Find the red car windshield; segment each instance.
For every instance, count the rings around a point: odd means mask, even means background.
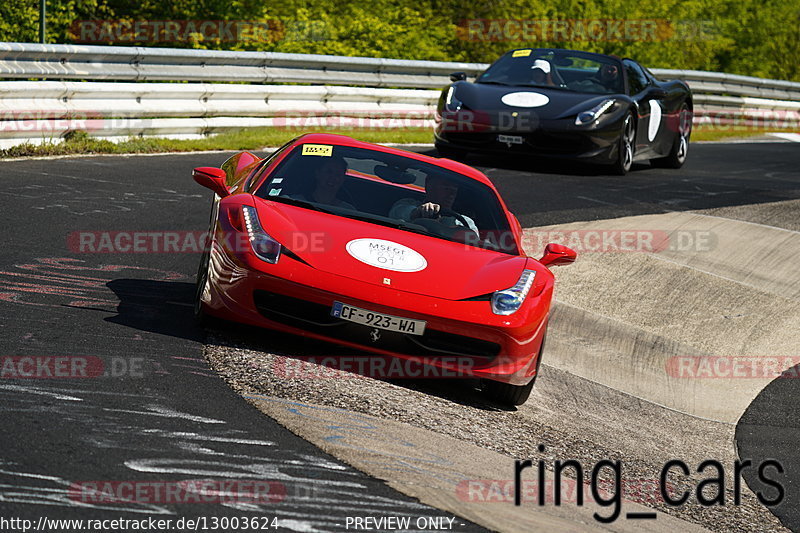
[[[515,255],[520,253],[506,215],[495,192],[485,185],[471,178],[435,165],[399,155],[361,148],[307,143],[296,146],[266,178],[254,194],[264,199],[326,212],[332,215],[360,220]],[[428,203],[439,207],[426,207]]]

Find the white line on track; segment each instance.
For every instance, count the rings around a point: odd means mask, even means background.
[[[600,200],[589,197],[581,196],[575,196],[578,198],[597,203],[605,205],[614,206],[618,206],[618,204],[613,203]]]
[[[748,138],[744,139],[735,139],[715,141],[694,141],[694,144],[768,144],[776,144],[790,142],[786,139],[770,138]]]
[[[768,133],[768,135],[780,138],[794,142],[800,142],[800,134],[796,133],[775,132],[771,133]]]
[[[148,411],[129,410],[125,409],[102,408],[104,411],[143,415],[143,416],[147,416],[171,418],[178,418],[195,422],[209,424],[225,424],[225,421],[193,415],[176,411],[160,406],[155,405],[148,407]]]
[[[83,402],[83,399],[78,397],[60,394],[46,390],[33,387],[26,387],[15,385],[4,385],[0,385],[0,390],[7,390],[15,392],[20,392],[30,394],[48,396],[59,400]]]

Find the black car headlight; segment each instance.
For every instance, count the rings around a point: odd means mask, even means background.
[[[448,91],[445,102],[445,109],[451,112],[455,112],[459,111],[462,107],[463,103],[455,97],[455,87],[451,86]]]
[[[578,114],[575,121],[575,125],[580,126],[588,125],[596,120],[605,112],[613,106],[615,102],[613,99],[606,99],[590,109],[579,113]]]

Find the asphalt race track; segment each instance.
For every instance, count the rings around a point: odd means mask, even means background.
[[[0,274],[0,357],[44,357],[45,364],[65,355],[101,369],[104,374],[93,378],[14,379],[15,368],[4,368],[0,388],[4,402],[0,486],[0,508],[4,517],[92,518],[277,516],[287,531],[344,531],[347,516],[453,516],[419,503],[326,454],[269,419],[239,397],[208,366],[201,353],[206,334],[192,322],[191,305],[198,253],[79,253],[76,232],[203,232],[208,226],[209,194],[190,179],[193,166],[219,166],[228,153],[180,155],[76,158],[3,162],[0,172],[4,234]],[[731,208],[800,199],[800,143],[754,143],[750,144],[692,144],[687,165],[680,172],[638,166],[626,177],[613,177],[585,168],[533,162],[476,158],[468,161],[491,177],[524,227],[713,208]],[[756,458],[779,458],[786,470],[785,486],[792,497],[773,511],[787,527],[800,531],[797,494],[800,466],[797,422],[790,423],[798,397],[797,380],[775,380],[757,397],[736,426],[736,442],[740,455]],[[172,482],[190,478],[275,482],[275,500],[266,502],[231,501],[131,503],[94,498],[74,488],[96,480]],[[454,531],[475,531],[484,529],[456,516]],[[796,230],[797,212],[783,214],[779,225]],[[758,482],[745,476],[752,489]]]
[[[501,161],[495,159],[473,158],[466,161],[479,168],[492,178],[503,196],[524,227],[538,226],[635,215],[763,203],[797,198],[798,179],[797,175],[800,153],[796,143],[754,143],[750,144],[692,144],[691,154],[684,167],[678,172],[651,168],[635,163],[632,172],[624,177],[606,176],[593,167],[572,167],[569,174],[563,174],[563,165],[549,162]]]
[[[209,370],[201,354],[203,331],[193,323],[191,305],[198,254],[75,254],[68,245],[67,236],[72,231],[121,230],[200,230],[207,227],[209,196],[190,179],[192,166],[220,164],[222,153],[175,157],[95,158],[4,163],[1,168],[4,236],[0,282],[0,354],[12,356],[85,356],[91,369],[98,358],[109,376],[77,379],[2,379],[0,386],[3,404],[0,479],[0,506],[3,516],[39,521],[39,517],[113,519],[259,516],[280,519],[281,531],[344,531],[346,516],[390,515],[415,517],[448,515],[417,503],[323,453],[250,407]],[[190,495],[134,504],[73,490],[76,484],[94,481],[176,481],[190,478],[278,482],[276,501],[216,501],[194,504]],[[479,531],[478,527],[456,518],[454,531]]]

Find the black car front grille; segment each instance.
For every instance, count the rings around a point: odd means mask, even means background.
[[[497,150],[517,152],[552,154],[566,154],[579,153],[591,149],[591,142],[586,136],[569,132],[556,132],[537,130],[522,132],[487,132],[465,133],[447,133],[446,139],[456,145],[467,148],[473,147],[477,150]],[[498,135],[505,135],[522,137],[523,144],[508,144],[498,141]]]
[[[336,325],[341,320],[332,316],[329,307],[300,299],[257,289],[254,293],[255,305],[259,312],[267,318],[289,325],[308,329],[309,323],[322,328]]]
[[[585,136],[580,136],[570,133],[545,132],[541,130],[537,130],[523,135],[525,141],[531,149],[560,153],[571,153],[583,151],[586,146],[586,140]]]
[[[472,145],[476,146],[485,145],[489,145],[497,142],[497,137],[498,133],[494,132],[478,132],[474,133],[446,133],[446,139],[456,144],[467,146]]]
[[[423,335],[412,335],[380,329],[380,339],[374,342],[371,335],[372,327],[346,321],[331,315],[331,307],[301,299],[257,289],[253,294],[255,306],[262,316],[273,321],[329,337],[363,345],[367,349],[372,347],[407,355],[427,357],[454,356],[463,356],[474,358],[476,363],[488,363],[499,354],[501,346],[497,343],[427,328]]]

